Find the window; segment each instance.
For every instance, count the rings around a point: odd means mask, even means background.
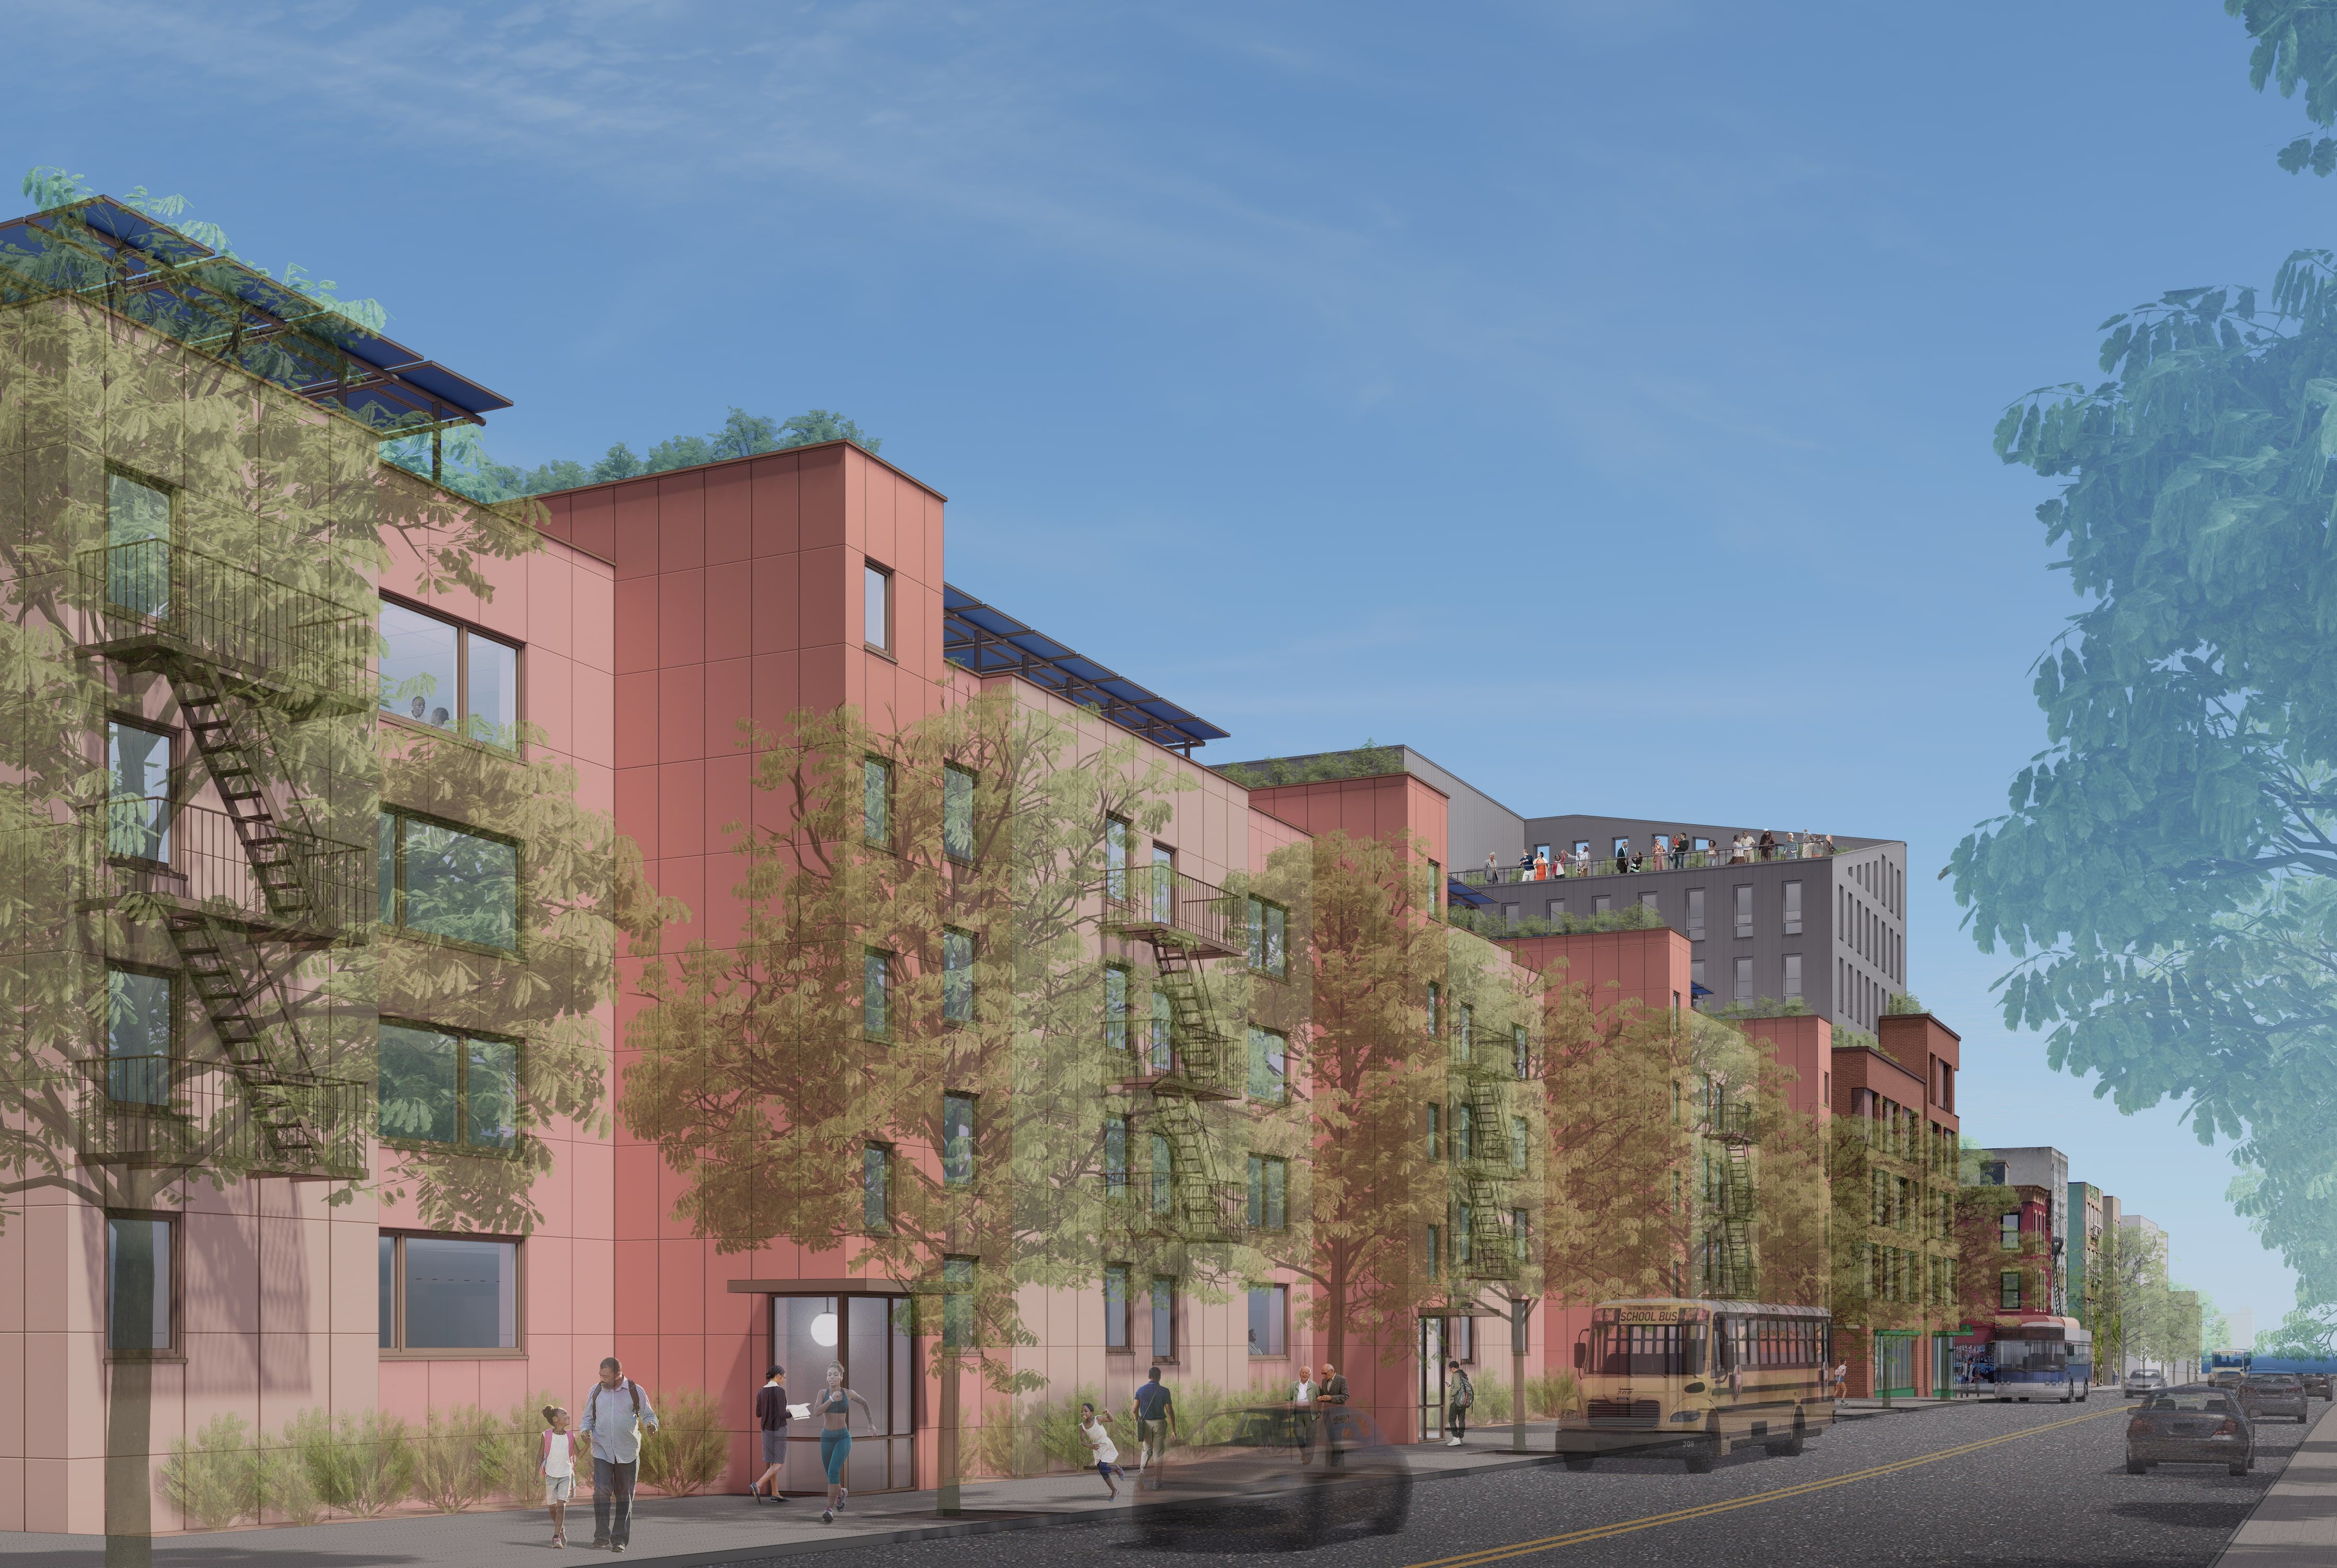
[[[1287,1287],[1281,1284],[1249,1289],[1247,1305],[1247,1353],[1253,1357],[1279,1357],[1286,1354]]]
[[[1171,998],[1165,990],[1155,989],[1150,993],[1149,1066],[1156,1073],[1168,1073],[1174,1069],[1173,1037],[1173,1018]]]
[[[2000,1277],[2000,1310],[2019,1310],[2022,1305],[2022,1275],[2017,1271],[2002,1271]]]
[[[876,950],[866,950],[864,954],[864,981],[863,995],[864,1033],[869,1039],[881,1040],[889,1038],[890,1010],[889,998],[893,960],[891,954]]]
[[[1594,916],[1607,914],[1612,912],[1612,896],[1608,894],[1599,894],[1593,897],[1592,901]]]
[[[1457,1163],[1467,1162],[1473,1157],[1474,1113],[1472,1107],[1464,1104],[1453,1107],[1451,1141],[1452,1158]]]
[[[1734,935],[1738,938],[1750,937],[1753,933],[1753,887],[1749,884],[1738,884],[1732,889]]]
[[[975,858],[974,826],[974,774],[953,765],[945,765],[943,771],[943,849],[950,860],[971,864]]]
[[[1427,1144],[1427,1157],[1433,1162],[1442,1160],[1442,1107],[1434,1103],[1424,1106]]]
[[[962,1256],[944,1257],[942,1275],[943,1295],[943,1347],[952,1349],[972,1345],[975,1340],[975,1258]]]
[[[1109,1350],[1129,1350],[1129,1267],[1122,1262],[1105,1265],[1102,1280],[1104,1316],[1104,1346]]]
[[[1504,903],[1501,908],[1504,925],[1514,927],[1520,920],[1520,906],[1513,903]]]
[[[971,933],[953,928],[944,928],[942,934],[943,970],[943,1015],[944,1023],[958,1024],[971,1023],[974,1018],[973,977],[974,940]]]
[[[873,1232],[889,1230],[889,1203],[892,1169],[892,1151],[883,1145],[871,1144],[864,1146],[863,1193],[864,1197],[864,1228]]]
[[[1753,1000],[1753,959],[1748,957],[1740,957],[1734,959],[1733,999],[1742,1002]]]
[[[1521,1263],[1530,1260],[1531,1242],[1530,1211],[1522,1206],[1511,1209],[1511,1228],[1516,1257]]]
[[[1784,935],[1801,935],[1803,930],[1803,882],[1799,881],[1787,881],[1783,885],[1783,911]]]
[[[1108,1116],[1105,1125],[1103,1154],[1107,1199],[1124,1199],[1127,1191],[1129,1168],[1129,1124],[1126,1115]]]
[[[431,1235],[385,1233],[377,1238],[382,1315],[378,1329],[379,1348],[391,1350],[511,1350],[517,1349],[518,1242]]]
[[[512,951],[517,950],[517,851],[515,845],[400,812],[385,810],[379,819],[380,920],[396,929]]]
[[[1151,1356],[1157,1359],[1171,1359],[1176,1354],[1175,1314],[1175,1278],[1168,1276],[1155,1276],[1150,1287],[1151,1323]]]
[[[109,605],[146,616],[161,617],[170,613],[172,493],[119,472],[108,472],[107,594]]]
[[[385,1140],[459,1145],[467,1149],[511,1150],[516,1147],[519,1047],[515,1042],[465,1035],[428,1026],[385,1021],[379,1027],[378,1128]]]
[[[1628,836],[1617,836],[1612,838],[1612,854],[1618,859],[1628,858],[1632,847],[1632,840]]]
[[[1150,1205],[1152,1213],[1165,1215],[1174,1211],[1174,1160],[1171,1144],[1167,1136],[1156,1134],[1149,1137],[1150,1190]]]
[[[2000,1217],[2000,1247],[2004,1250],[2018,1250],[2021,1244],[2021,1217],[2019,1212],[2004,1213]]]
[[[1287,911],[1282,906],[1253,897],[1246,901],[1248,924],[1248,964],[1252,969],[1279,978],[1286,976]]]
[[[1552,899],[1546,904],[1546,918],[1554,923],[1559,921],[1563,918],[1565,911],[1565,903],[1563,899]]]
[[[1694,958],[1691,961],[1691,982],[1692,989],[1706,987],[1705,959]]]
[[[171,808],[170,774],[171,742],[169,731],[116,719],[108,724],[108,768],[107,854],[163,864],[171,862]]]
[[[455,733],[506,750],[517,745],[517,649],[513,646],[424,611],[386,599],[381,604],[378,703],[381,712],[411,723]]]
[[[1441,989],[1437,983],[1431,981],[1427,988],[1427,1026],[1429,1033],[1433,1036],[1438,1035],[1442,1029],[1441,1003]]]
[[[1800,998],[1804,996],[1803,980],[1803,957],[1799,954],[1788,954],[1783,956],[1782,997],[1787,999]]]
[[[1434,860],[1428,860],[1427,866],[1429,876],[1429,889],[1428,910],[1433,919],[1440,917],[1444,895],[1444,879],[1442,865]]]
[[[893,768],[887,761],[873,757],[863,759],[864,840],[869,846],[883,849],[891,847],[891,830],[893,784]]]
[[[1117,1049],[1126,1049],[1128,1046],[1128,1007],[1129,970],[1115,965],[1106,967],[1104,973],[1104,1037],[1107,1047]]]
[[[107,972],[107,1094],[112,1102],[132,1105],[168,1105],[171,1100],[175,986],[171,977],[111,967]]]
[[[1512,1025],[1512,1058],[1513,1076],[1521,1082],[1530,1076],[1530,1057],[1529,1037],[1526,1027],[1521,1025]]]
[[[1247,1183],[1247,1222],[1253,1230],[1281,1231],[1286,1229],[1286,1162],[1283,1158],[1253,1154],[1248,1157]]]
[[[175,1222],[170,1219],[110,1215],[107,1219],[107,1343],[109,1351],[136,1355],[175,1350]]]
[[[1426,1241],[1427,1271],[1430,1279],[1434,1280],[1440,1276],[1442,1263],[1442,1227],[1432,1224],[1426,1227]]]
[[[1265,1103],[1280,1105],[1286,1097],[1286,1037],[1280,1033],[1253,1027],[1248,1030],[1248,1098]]]
[[[1473,1264],[1473,1212],[1471,1204],[1462,1203],[1454,1205],[1452,1228],[1454,1263],[1464,1271]]]
[[[1127,895],[1130,824],[1117,817],[1107,817],[1105,825],[1106,896],[1115,900],[1125,900]]]
[[[944,1186],[962,1188],[973,1184],[975,1163],[975,1098],[969,1094],[944,1093],[942,1128],[942,1163]]]
[[[1530,1150],[1529,1121],[1525,1116],[1516,1115],[1510,1118],[1511,1164],[1513,1170],[1522,1173],[1529,1169]]]
[[[1456,1052],[1458,1059],[1465,1063],[1471,1059],[1473,1044],[1473,1007],[1464,1003],[1459,1008]]]
[[[894,647],[894,579],[892,571],[873,561],[864,561],[864,641],[869,648],[890,654]]]
[[[1687,896],[1686,934],[1691,941],[1706,940],[1706,889],[1688,889]]]

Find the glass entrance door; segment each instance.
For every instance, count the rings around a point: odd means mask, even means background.
[[[1914,1396],[1915,1333],[1904,1330],[1877,1330],[1873,1337],[1874,1396],[1909,1398]]]
[[[826,1488],[818,1446],[823,1422],[819,1410],[828,1366],[844,1367],[846,1386],[867,1402],[850,1406],[851,1452],[846,1459],[844,1484],[856,1493],[914,1488],[914,1387],[910,1300],[900,1295],[772,1297],[772,1359],[783,1367],[791,1404],[813,1407],[810,1419],[797,1418],[789,1425],[783,1486],[789,1493],[817,1494]]]

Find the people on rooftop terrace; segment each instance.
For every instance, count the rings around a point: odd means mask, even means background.
[[[1775,859],[1778,843],[1776,837],[1773,831],[1764,830],[1758,842],[1761,861],[1771,861]]]

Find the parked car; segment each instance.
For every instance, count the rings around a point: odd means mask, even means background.
[[[2164,1390],[2167,1386],[2167,1379],[2162,1372],[2148,1368],[2142,1368],[2127,1375],[2124,1385],[2127,1394],[2129,1398]]]
[[[1254,1542],[1262,1535],[1281,1545],[1307,1546],[1344,1531],[1395,1534],[1407,1518],[1412,1479],[1402,1451],[1387,1443],[1368,1413],[1353,1408],[1262,1406],[1224,1411],[1203,1423],[1189,1442],[1172,1450],[1159,1474],[1159,1485],[1133,1518],[1144,1545],[1170,1545],[1195,1533],[1225,1533]]]
[[[2129,1475],[2140,1475],[2161,1463],[2223,1464],[2233,1475],[2244,1475],[2254,1462],[2253,1427],[2235,1391],[2205,1385],[2190,1385],[2152,1393],[2131,1417],[2127,1435],[2126,1468]]]
[[[2204,1380],[2205,1387],[2236,1387],[2244,1381],[2246,1374],[2244,1368],[2234,1367],[2214,1368]]]
[[[2330,1375],[2322,1372],[2308,1372],[2301,1375],[2308,1396],[2326,1399],[2331,1398]]]
[[[2240,1387],[2241,1402],[2253,1421],[2273,1416],[2290,1416],[2301,1425],[2310,1419],[2307,1398],[2302,1378],[2296,1373],[2249,1373]]]

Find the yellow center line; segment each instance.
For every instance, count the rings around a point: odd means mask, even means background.
[[[2103,1409],[1832,1477],[1673,1511],[1408,1565],[1412,1568],[1474,1568],[1480,1564],[1700,1518],[1775,1501],[1784,1500],[1891,1475],[2083,1422],[2129,1413],[2118,1406]]]

